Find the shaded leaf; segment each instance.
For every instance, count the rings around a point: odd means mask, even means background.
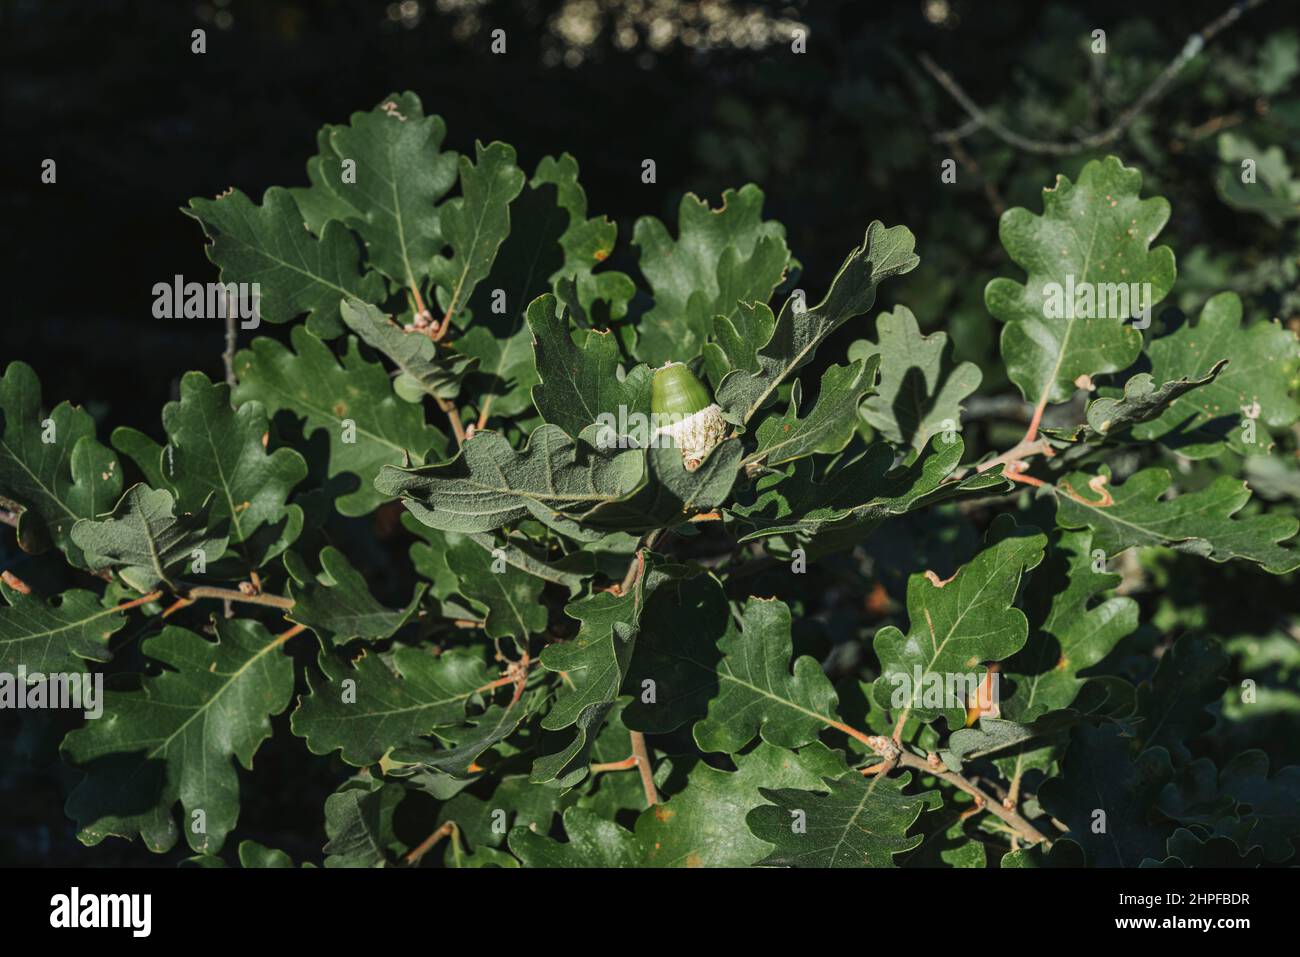
[[[335,505],[346,517],[367,514],[385,499],[372,485],[381,466],[413,460],[418,463],[441,455],[447,446],[445,436],[426,423],[420,407],[397,399],[383,365],[362,359],[355,340],[350,339],[341,363],[323,342],[298,326],[291,331],[292,351],[274,340],[257,337],[250,348],[237,353],[234,366],[240,381],[233,394],[237,404],[256,399],[270,412],[286,410],[305,420],[304,433],[308,439],[322,429],[329,440],[328,474],[333,478],[351,472],[356,486],[337,496]]]
[[[344,301],[340,307],[343,322],[368,345],[385,355],[399,368],[400,374],[394,383],[394,391],[408,401],[418,401],[425,394],[438,398],[453,399],[458,395],[465,376],[478,364],[475,358],[441,347],[422,331],[402,328],[375,306],[354,299]]]
[[[83,660],[102,662],[110,661],[109,640],[126,622],[126,616],[113,606],[105,607],[94,593],[79,589],[64,591],[55,602],[35,594],[25,594],[0,582],[0,593],[8,604],[0,604],[0,673],[16,675],[18,667],[25,667],[30,682],[32,673],[68,673],[85,671]]]
[[[372,652],[362,653],[349,664],[333,654],[322,650],[319,662],[325,681],[309,680],[309,693],[303,696],[291,719],[293,733],[305,739],[312,753],[326,755],[339,750],[344,761],[359,768],[375,764],[393,748],[410,744],[441,729],[460,726],[477,693],[496,678],[478,654],[465,649],[450,649],[437,657],[416,648],[400,647],[387,659]]]
[[[236,823],[239,809],[239,781],[232,759],[250,771],[257,747],[271,736],[270,718],[288,707],[293,689],[293,662],[281,652],[282,639],[269,633],[260,623],[246,619],[218,619],[216,643],[175,626],[142,643],[143,653],[173,669],[143,679],[139,691],[106,691],[103,717],[67,734],[61,749],[67,759],[87,773],[68,798],[67,813],[79,823],[79,840],[93,846],[109,836],[142,837],[151,851],[166,852],[176,843],[179,832],[173,813],[174,803],[181,802],[188,845],[196,852],[218,852]],[[195,830],[195,811],[201,811],[205,830]]]
[[[457,592],[485,610],[484,630],[491,639],[513,637],[526,646],[528,635],[546,630],[547,608],[540,601],[544,581],[510,565],[502,554],[500,561],[489,551],[469,539],[462,539],[450,547],[446,554],[447,565],[458,580]]]
[[[1068,827],[1068,837],[1081,846],[1091,867],[1137,867],[1143,859],[1162,856],[1171,826],[1155,822],[1155,802],[1173,774],[1168,753],[1162,748],[1147,748],[1133,761],[1129,756],[1129,742],[1116,727],[1093,728],[1083,725],[1075,728],[1062,763],[1062,774],[1045,782],[1039,790],[1039,802],[1048,813]]]
[[[391,609],[378,602],[371,593],[363,575],[354,568],[342,552],[330,545],[320,552],[321,573],[313,575],[296,555],[285,562],[291,577],[288,590],[294,606],[285,614],[292,620],[311,628],[323,641],[342,646],[355,639],[375,641],[390,637],[415,615],[427,586],[418,584],[405,608]]]

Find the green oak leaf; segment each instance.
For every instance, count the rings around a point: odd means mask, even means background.
[[[17,528],[18,539],[27,551],[39,551],[52,541],[74,565],[85,565],[81,552],[70,537],[74,522],[102,514],[120,497],[123,476],[115,455],[95,440],[95,422],[87,412],[64,401],[46,415],[43,411],[39,380],[30,366],[18,361],[9,363],[0,382],[0,495],[22,507]]]
[[[476,163],[462,155],[459,160],[461,195],[445,202],[439,210],[442,241],[452,249],[452,256],[436,255],[429,264],[429,275],[438,288],[438,302],[446,317],[458,326],[465,325],[463,314],[478,284],[489,275],[499,248],[511,231],[510,206],[524,186],[525,176],[515,163],[516,151],[505,143],[494,142],[486,146],[476,142]]]
[[[586,808],[570,807],[563,812],[562,818],[568,840],[562,843],[524,828],[515,828],[509,835],[510,850],[528,867],[549,867],[634,868],[643,866],[642,850],[634,834],[611,819],[607,819]]]
[[[879,630],[872,643],[881,665],[881,676],[874,682],[873,695],[877,704],[903,716],[910,715],[928,723],[943,715],[952,731],[964,726],[969,693],[977,690],[986,663],[1004,660],[1024,647],[1029,625],[1023,612],[1013,607],[1023,574],[1041,562],[1047,537],[1030,526],[1017,526],[1011,516],[999,516],[989,530],[989,544],[950,578],[942,582],[933,572],[913,575],[908,580],[907,605],[910,627],[907,633],[891,625]],[[959,700],[951,700],[952,676],[975,676],[962,686]]]
[[[476,385],[482,412],[503,417],[517,416],[531,407],[530,389],[539,381],[533,358],[532,337],[525,325],[525,310],[541,294],[560,291],[563,282],[576,286],[569,309],[574,320],[599,307],[606,322],[622,318],[635,288],[630,278],[616,270],[593,273],[593,268],[607,258],[614,246],[617,229],[607,218],[587,218],[586,195],[577,181],[578,167],[574,158],[565,153],[558,158],[544,157],[528,185],[510,207],[511,232],[502,244],[487,278],[481,283],[469,303],[476,322],[456,343],[457,350],[479,358],[484,385]]]
[[[516,451],[502,433],[480,431],[465,442],[458,456],[445,464],[409,469],[383,467],[374,483],[381,496],[398,496],[417,519],[435,529],[466,533],[491,531],[531,515],[544,521],[561,516],[574,521],[596,522],[603,511],[639,489],[645,480],[645,462],[642,450],[602,450],[572,439],[558,426],[547,424],[536,428],[523,451]]]
[[[81,519],[72,528],[72,539],[84,553],[89,567],[93,569],[112,568],[133,588],[141,592],[150,592],[160,584],[174,585],[173,577],[179,569],[194,567],[196,551],[202,553],[204,565],[217,560],[226,549],[228,537],[210,532],[211,497],[199,504],[195,511],[176,514],[176,503],[171,493],[165,489],[153,490],[140,483],[128,489],[116,506],[100,520]]]
[[[1070,430],[1042,430],[1061,442],[1097,442],[1123,434],[1132,428],[1159,418],[1181,397],[1214,381],[1227,365],[1226,358],[1214,364],[1204,376],[1179,378],[1167,381],[1157,386],[1149,373],[1137,373],[1125,382],[1122,394],[1104,395],[1090,402],[1085,413],[1085,423]],[[1084,446],[1078,446],[1078,454],[1085,454],[1091,450]],[[1066,458],[1072,458],[1067,451]]]
[[[961,771],[964,762],[993,755],[1009,780],[1017,780],[1028,770],[1050,768],[1067,740],[1069,729],[1085,721],[1113,720],[1121,723],[1133,717],[1136,707],[1136,690],[1121,678],[1106,676],[1081,682],[1081,691],[1068,707],[1045,712],[1026,723],[983,714],[974,725],[954,731],[938,754],[950,770]]]
[[[331,212],[359,234],[365,245],[368,264],[404,288],[420,288],[428,275],[429,262],[441,246],[436,205],[457,180],[457,153],[440,151],[447,130],[440,116],[425,116],[419,96],[409,92],[388,96],[370,112],[353,112],[348,124],[327,126],[321,152],[308,166],[314,185],[310,190],[290,190],[302,207],[302,193],[326,190],[335,200]]]
[[[544,631],[547,624],[547,609],[540,599],[544,581],[511,565],[505,560],[504,551],[499,560],[493,553],[466,537],[453,545],[446,551],[446,561],[450,571],[458,578],[457,592],[485,611],[484,631],[489,637],[495,639],[512,637],[525,646],[529,635]]]
[[[960,430],[962,401],[979,387],[983,377],[977,365],[967,361],[953,366],[944,360],[948,337],[941,332],[923,336],[913,313],[904,306],[898,306],[893,313],[883,313],[877,318],[878,343],[860,339],[849,346],[848,357],[852,360],[878,356],[881,369],[880,381],[874,393],[862,405],[862,417],[888,441],[922,450],[935,434]]]
[[[1223,202],[1234,209],[1260,216],[1274,227],[1281,228],[1289,220],[1300,217],[1300,178],[1293,174],[1284,151],[1277,145],[1261,148],[1249,139],[1234,132],[1223,132],[1217,139],[1218,155],[1223,165],[1215,180],[1216,189]],[[1253,182],[1243,183],[1243,160],[1252,160],[1255,175]]]
[[[142,679],[139,690],[105,692],[103,717],[67,734],[61,749],[67,759],[86,773],[68,797],[67,812],[80,825],[79,840],[93,846],[109,836],[141,837],[153,852],[170,850],[180,834],[172,807],[181,802],[187,843],[196,852],[218,852],[236,823],[239,810],[239,780],[232,759],[251,771],[254,752],[272,735],[270,718],[288,708],[293,690],[293,663],[281,650],[284,641],[250,619],[216,619],[217,643],[183,629],[170,626],[141,645],[144,653],[170,669]],[[201,810],[204,830],[193,827]]]
[[[286,613],[289,619],[310,628],[324,641],[340,646],[357,639],[376,641],[390,637],[415,616],[427,586],[418,584],[405,608],[389,609],[373,597],[363,575],[354,568],[343,553],[330,545],[320,552],[321,573],[313,575],[302,560],[292,553],[286,556],[286,565],[291,577],[288,588],[294,606]]]
[[[1144,747],[1160,747],[1181,760],[1190,760],[1191,753],[1186,742],[1199,736],[1214,726],[1214,719],[1206,709],[1220,700],[1227,685],[1223,675],[1229,660],[1218,640],[1197,634],[1185,634],[1161,657],[1150,683],[1138,687],[1138,712],[1144,720],[1137,728],[1137,736]]]
[[[586,765],[604,721],[615,706],[636,642],[647,598],[685,572],[680,566],[664,566],[650,557],[640,557],[642,565],[628,593],[597,592],[568,604],[565,614],[581,623],[578,633],[571,640],[552,643],[543,650],[539,662],[549,671],[559,673],[562,679],[553,704],[541,723],[543,729],[557,731],[574,726],[575,738],[558,753],[544,755],[534,766],[533,779],[541,783],[558,779],[563,786],[570,787],[586,775]]]
[[[1300,337],[1277,322],[1258,322],[1242,329],[1242,303],[1236,293],[1220,293],[1207,301],[1196,324],[1185,324],[1175,332],[1155,340],[1148,348],[1154,377],[1164,379],[1205,377],[1226,358],[1228,366],[1211,382],[1171,401],[1163,414],[1134,428],[1134,438],[1146,441],[1158,439],[1187,457],[1198,458],[1219,454],[1224,444],[1240,455],[1266,454],[1273,446],[1269,433],[1283,430],[1300,419],[1300,405],[1293,396],[1300,365]],[[1250,442],[1244,428],[1248,419],[1256,420],[1255,433]]]
[[[798,415],[802,397],[801,383],[795,380],[788,411],[783,415],[769,415],[756,430],[757,449],[743,460],[743,464],[761,461],[772,467],[817,453],[837,453],[845,447],[856,432],[856,411],[864,395],[875,390],[875,381],[880,362],[880,356],[871,356],[865,359],[857,359],[848,366],[831,365],[824,371],[816,403],[802,420]]]
[[[1113,156],[1087,162],[1075,184],[1059,174],[1055,185],[1043,191],[1043,212],[1040,216],[1018,206],[1003,213],[998,227],[1001,241],[1011,259],[1027,273],[1024,284],[1004,277],[993,279],[984,290],[988,312],[1004,323],[1000,347],[1009,378],[1018,386],[1026,400],[1039,406],[1069,400],[1081,378],[1119,371],[1133,363],[1142,348],[1142,333],[1127,321],[1145,307],[1152,307],[1169,293],[1175,278],[1174,256],[1168,247],[1148,248],[1170,217],[1170,204],[1162,197],[1139,199],[1142,175]],[[1072,290],[1077,301],[1068,302]],[[1139,292],[1135,302],[1130,290]]]
[[[750,504],[733,506],[731,510],[744,524],[753,528],[739,537],[742,542],[774,536],[791,536],[809,549],[809,554],[831,551],[857,543],[885,519],[944,501],[975,494],[988,494],[1008,488],[1008,482],[992,469],[960,480],[949,479],[961,460],[965,447],[960,437],[939,434],[915,462],[894,468],[895,453],[886,443],[877,443],[849,462],[838,464],[817,482],[813,465],[806,461],[797,462],[785,470],[764,475],[756,484],[756,499]]]
[[[689,771],[684,789],[662,804],[639,815],[635,829],[637,839],[645,851],[648,867],[747,867],[759,862],[771,848],[751,832],[746,816],[763,803],[765,788],[819,788],[823,779],[843,775],[848,771],[842,754],[816,742],[793,752],[764,742],[746,754],[735,756],[735,772],[721,771],[699,759]]]
[[[715,509],[727,500],[738,477],[743,451],[738,438],[722,441],[696,471],[687,471],[683,463],[681,451],[674,446],[658,445],[646,451],[647,482],[634,493],[610,505],[599,515],[599,523],[603,527],[638,533],[661,527],[672,527],[688,520],[694,514]],[[559,531],[580,538],[581,530],[571,525],[553,523]]]
[[[660,587],[648,604],[625,686],[638,692],[653,681],[654,703],[635,700],[624,709],[623,719],[628,728],[651,733],[667,732],[692,721],[694,742],[704,751],[738,752],[756,737],[779,747],[796,748],[816,741],[820,731],[837,722],[837,694],[815,659],[803,655],[792,661],[791,616],[787,604],[774,599],[750,598],[743,607],[740,626],[732,620],[720,585],[712,577],[700,576]]]
[[[115,430],[112,441],[125,454],[146,459],[142,468],[147,477],[154,476],[176,496],[178,508],[191,512],[211,497],[210,521],[228,526],[230,545],[250,567],[259,567],[295,541],[304,523],[301,508],[287,503],[293,488],[309,474],[306,462],[296,450],[281,447],[268,454],[263,443],[269,428],[267,414],[258,402],[245,402],[236,409],[230,403],[230,386],[211,382],[200,372],[188,372],[180,380],[180,401],[167,403],[162,412],[163,425],[170,441],[165,449],[133,430]]]
[[[431,593],[441,600],[457,592],[458,580],[447,564],[446,555],[460,540],[470,541],[511,568],[537,579],[564,587],[572,597],[579,593],[588,579],[596,571],[593,555],[578,551],[554,559],[540,553],[524,536],[501,538],[489,533],[474,533],[462,536],[457,533],[442,532],[420,523],[409,512],[402,515],[402,526],[424,540],[412,544],[410,551],[412,562],[418,574],[432,581]]]
[[[754,836],[746,825],[746,814],[763,803],[761,789],[764,785],[795,788],[820,787],[823,778],[847,772],[842,755],[817,742],[795,753],[763,742],[751,751],[735,757],[736,771],[721,771],[697,759],[687,775],[684,790],[658,805],[639,813],[632,832],[584,807],[569,807],[561,815],[567,840],[562,842],[520,826],[510,831],[509,849],[529,867],[743,867],[759,862],[770,846]]]
[[[1079,678],[1079,673],[1100,663],[1139,623],[1139,609],[1136,600],[1123,596],[1103,597],[1120,583],[1122,577],[1104,570],[1098,570],[1090,531],[1054,531],[1046,561],[1033,572],[1026,602],[1031,628],[1027,645],[1006,661],[1001,674],[1015,686],[1011,695],[1003,694],[1000,703],[1002,717],[1024,724],[1072,704],[1087,679]]]
[[[894,856],[918,847],[923,839],[921,835],[906,835],[923,811],[940,806],[938,791],[904,794],[912,775],[906,772],[895,776],[877,775],[867,778],[855,773],[836,779],[828,779],[814,790],[760,788],[760,793],[770,802],[749,812],[746,819],[752,833],[776,848],[758,864],[797,867],[896,867]]]
[[[806,306],[800,296],[788,299],[772,326],[771,336],[753,356],[732,358],[732,369],[722,378],[715,398],[730,420],[743,426],[769,401],[782,381],[813,359],[817,346],[847,321],[868,312],[875,301],[877,286],[885,279],[910,272],[918,264],[912,232],[902,226],[887,228],[877,220],[869,225],[863,244],[851,253],[839,269],[824,300],[816,306]]]
[[[735,369],[756,373],[761,372],[757,353],[770,339],[775,327],[776,319],[766,302],[743,302],[738,302],[734,313],[729,316],[715,316],[713,320],[713,341],[706,343],[702,353],[707,374],[711,383],[716,390],[727,373]]]
[[[364,219],[361,211],[352,205],[350,200],[357,197],[355,193],[348,195],[336,191],[336,183],[341,184],[341,172],[330,141],[331,134],[339,128],[339,124],[325,124],[316,134],[318,153],[307,160],[306,167],[310,185],[306,187],[293,187],[288,190],[298,207],[308,230],[319,238],[327,222],[334,220],[340,223]]]
[[[1243,853],[1235,841],[1228,837],[1214,836],[1203,839],[1190,829],[1180,828],[1169,837],[1166,847],[1169,856],[1162,861],[1146,859],[1138,866],[1145,868],[1150,867],[1177,868],[1192,867],[1210,867],[1227,868],[1258,867],[1264,859],[1263,848],[1254,847]]]
[[[515,417],[532,409],[531,391],[540,381],[534,359],[531,331],[524,325],[511,335],[503,338],[495,337],[485,326],[475,324],[455,340],[455,347],[458,352],[477,360],[477,370],[492,377],[490,382],[479,390],[481,407],[501,418]]]
[[[1264,751],[1253,749],[1236,754],[1220,771],[1208,758],[1197,759],[1181,771],[1178,778],[1166,785],[1159,799],[1159,810],[1175,820],[1208,828],[1216,833],[1232,836],[1242,851],[1259,848],[1270,863],[1283,863],[1295,855],[1297,837],[1300,833],[1300,766],[1282,767],[1270,778],[1270,758]]]
[[[325,681],[309,680],[309,693],[302,696],[290,722],[294,734],[305,739],[313,754],[327,755],[339,750],[343,761],[360,768],[378,763],[392,748],[415,743],[420,737],[463,724],[468,707],[497,676],[484,662],[481,655],[468,649],[450,649],[437,656],[416,648],[400,647],[387,657],[364,651],[349,663],[332,653],[323,650],[318,661]]]
[[[326,868],[372,868],[390,866],[406,849],[406,845],[396,836],[393,823],[396,809],[406,795],[402,784],[373,779],[355,778],[347,782],[327,798],[324,806],[325,828],[328,841],[324,848]]]
[[[79,673],[85,670],[84,660],[103,662],[110,661],[109,639],[126,624],[126,616],[115,606],[106,607],[94,593],[80,589],[70,589],[59,595],[56,601],[13,589],[6,583],[0,583],[0,594],[6,601],[0,604],[0,673],[14,675],[21,665],[28,673],[28,681],[35,681],[33,674]]]
[[[219,267],[222,283],[257,283],[260,290],[257,317],[272,323],[285,323],[307,313],[307,327],[317,335],[329,339],[344,331],[339,314],[340,299],[352,296],[372,302],[384,299],[384,283],[378,274],[361,270],[361,254],[354,237],[342,223],[326,221],[318,238],[307,232],[303,215],[288,190],[276,186],[266,191],[261,207],[235,188],[214,199],[194,198],[183,212],[197,220],[211,241],[206,248],[207,257]]]
[[[1057,486],[1057,524],[1067,528],[1092,528],[1095,546],[1110,556],[1133,546],[1163,546],[1220,562],[1241,558],[1258,563],[1276,575],[1300,567],[1300,550],[1282,545],[1300,529],[1300,521],[1290,515],[1275,513],[1233,517],[1250,499],[1250,490],[1243,481],[1224,475],[1199,490],[1166,497],[1172,478],[1164,468],[1149,468],[1129,477],[1121,486],[1109,485],[1110,472],[1104,465],[1096,476],[1076,472],[1062,479]]]
[[[343,301],[340,307],[341,317],[346,326],[368,345],[388,357],[401,372],[393,384],[395,393],[408,401],[417,402],[426,394],[437,399],[456,399],[465,378],[477,365],[477,359],[441,346],[421,331],[404,329],[375,306],[354,299]]]
[[[332,478],[349,473],[357,485],[336,498],[336,507],[345,516],[366,515],[386,499],[374,487],[375,474],[385,465],[441,457],[446,447],[445,436],[426,422],[421,408],[397,398],[383,364],[368,361],[361,356],[355,339],[350,338],[341,364],[326,344],[299,326],[291,331],[292,350],[273,340],[259,337],[236,355],[234,366],[240,381],[233,394],[238,404],[257,399],[271,414],[284,409],[305,420],[304,431],[307,439],[323,429],[329,443],[328,473]]]
[[[479,757],[514,733],[523,721],[534,716],[543,705],[540,694],[526,693],[504,706],[493,704],[480,714],[467,717],[463,723],[453,728],[438,729],[437,736],[451,744],[447,747],[438,747],[426,740],[399,745],[392,750],[392,759],[404,765],[403,773],[425,770],[438,771],[456,778],[472,777],[477,771],[472,767]]]
[[[618,374],[622,356],[616,337],[612,332],[592,329],[573,329],[570,320],[575,303],[576,289],[571,283],[561,283],[562,301],[549,294],[538,297],[528,306],[526,317],[533,339],[534,360],[540,381],[532,390],[534,404],[544,419],[559,426],[575,438],[585,429],[607,417],[618,434],[625,434],[618,424],[634,415],[649,417],[652,373],[648,366],[638,365],[624,376]]]
[[[244,840],[239,843],[237,852],[241,868],[249,869],[254,868],[261,869],[291,869],[296,866],[291,857],[284,851],[266,846],[254,840]],[[302,867],[313,867],[311,863],[303,863]]]
[[[1162,857],[1171,826],[1160,822],[1154,812],[1159,795],[1174,774],[1167,751],[1158,747],[1145,749],[1136,759],[1130,758],[1129,741],[1116,726],[1093,728],[1082,724],[1073,730],[1070,744],[1062,761],[1063,774],[1045,781],[1038,793],[1043,809],[1068,827],[1067,836],[1082,847],[1090,867],[1136,867],[1146,858]],[[1098,810],[1104,813],[1104,830],[1097,830]]]
[[[654,217],[640,217],[634,226],[633,243],[640,251],[640,270],[653,290],[654,306],[640,319],[638,356],[655,367],[669,361],[689,361],[699,354],[712,330],[715,317],[733,315],[741,302],[767,302],[784,277],[790,259],[781,224],[762,220],[763,192],[751,183],[738,190],[724,191],[721,207],[715,210],[691,192],[682,197],[678,212],[678,238],[674,241],[665,225]]]

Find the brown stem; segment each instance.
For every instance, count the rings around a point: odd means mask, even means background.
[[[409,866],[415,864],[444,837],[451,836],[455,840],[458,832],[457,825],[452,821],[447,821],[434,831],[419,844],[405,855],[403,859],[405,864]]]
[[[589,766],[589,771],[593,774],[612,771],[629,770],[638,766],[638,757],[634,754],[621,761],[593,764]]]
[[[182,586],[180,596],[194,600],[205,598],[219,599],[277,608],[286,610],[294,608],[294,600],[276,595],[266,594],[246,594],[238,590],[209,586]]]
[[[491,407],[494,396],[490,394],[484,398],[483,405],[475,424],[475,431],[481,431],[486,427],[489,420]]]
[[[435,396],[435,400],[439,407],[447,416],[456,439],[458,447],[463,445],[466,440],[466,434],[464,426],[460,419],[460,417],[454,401]]]
[[[633,754],[639,772],[646,801],[648,807],[654,807],[660,803],[660,796],[654,781],[653,769],[644,734],[638,731],[631,731],[630,735]]]
[[[163,596],[163,591],[155,591],[130,601],[125,602],[116,606],[113,610],[118,612],[123,611],[143,605],[159,599]]]

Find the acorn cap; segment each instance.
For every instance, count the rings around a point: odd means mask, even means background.
[[[713,404],[712,399],[707,389],[685,364],[678,362],[670,362],[654,372],[652,383],[651,412],[688,416],[701,411]]]

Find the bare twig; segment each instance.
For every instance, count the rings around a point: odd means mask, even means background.
[[[981,128],[987,129],[1008,144],[1028,153],[1059,155],[1097,149],[1117,140],[1143,112],[1162,97],[1178,74],[1198,55],[1209,41],[1233,24],[1244,14],[1262,5],[1267,0],[1239,0],[1201,30],[1189,36],[1180,51],[1166,66],[1151,85],[1104,130],[1069,141],[1050,141],[1027,137],[1007,127],[974,102],[956,80],[926,55],[921,53],[919,59],[924,69],[962,108],[971,118],[957,128],[935,133],[935,142],[955,142]]]
[[[459,412],[454,401],[435,396],[435,401],[448,418],[457,442],[458,447],[463,445],[466,440],[466,432],[463,424],[460,419]]]
[[[237,343],[237,311],[228,305],[226,311],[225,348],[222,355],[225,374],[225,380],[228,386],[232,389],[236,386],[237,382],[234,369],[234,359]]]
[[[631,731],[630,735],[633,754],[640,774],[642,785],[648,807],[653,807],[659,804],[661,799],[654,781],[653,769],[644,734],[638,731]]]
[[[589,771],[593,774],[604,772],[624,770],[628,770],[638,767],[638,757],[634,754],[621,761],[601,763],[593,764],[589,766]]]
[[[408,866],[417,864],[425,854],[435,846],[442,838],[450,836],[453,841],[457,841],[458,829],[454,821],[447,821],[434,831],[419,844],[405,855],[403,859]]]
[[[286,610],[294,608],[294,600],[277,595],[265,594],[249,594],[236,590],[210,586],[187,586],[182,583],[178,590],[182,597],[194,600],[205,598],[219,599],[278,608]]]

